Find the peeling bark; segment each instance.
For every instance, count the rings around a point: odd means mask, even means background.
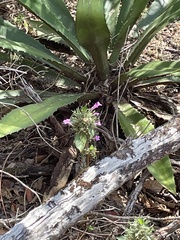
[[[47,203],[36,208],[29,213],[21,222],[17,224],[7,233],[0,237],[0,240],[9,240],[13,239],[20,240],[25,240],[38,239],[45,240],[56,239],[63,234],[66,229],[78,221],[78,219],[94,208],[96,204],[103,200],[106,196],[121,186],[135,174],[156,160],[162,158],[164,155],[172,153],[180,148],[180,115],[178,115],[169,122],[146,135],[140,138],[134,140],[130,139],[117,151],[101,160],[95,165],[91,167],[81,176],[77,180],[73,180],[65,189],[60,191],[57,195],[51,198]]]

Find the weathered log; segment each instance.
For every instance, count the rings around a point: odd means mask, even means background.
[[[109,194],[121,186],[136,173],[143,169],[156,160],[161,158],[165,155],[173,152],[180,148],[180,115],[178,115],[169,122],[146,135],[140,138],[134,140],[130,139],[117,151],[101,160],[95,165],[91,167],[81,176],[77,179],[72,181],[65,189],[60,191],[57,195],[51,198],[47,203],[36,208],[29,213],[22,221],[17,224],[7,233],[0,237],[0,240],[9,240],[14,239],[19,240],[46,239],[56,239],[63,234],[66,229],[78,221],[78,219],[91,210],[102,200]]]

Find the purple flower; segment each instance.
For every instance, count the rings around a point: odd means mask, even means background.
[[[97,102],[89,109],[93,110],[99,107],[99,106],[103,106],[102,105],[99,101]]]
[[[101,122],[99,121],[94,124],[97,126],[101,126]]]
[[[63,123],[68,125],[72,125],[71,120],[70,119],[66,119],[62,121],[64,122]]]
[[[99,113],[97,112],[92,113],[96,116],[99,116]]]
[[[97,134],[94,138],[95,141],[99,141],[100,140],[100,136],[98,135]]]

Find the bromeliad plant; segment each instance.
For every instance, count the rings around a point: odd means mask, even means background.
[[[126,83],[130,86],[148,86],[154,84],[165,83],[180,82],[180,61],[168,62],[158,61],[137,65],[137,61],[145,47],[160,29],[180,16],[180,0],[153,0],[155,1],[144,0],[78,0],[76,15],[74,20],[66,6],[63,0],[18,0],[19,3],[37,16],[40,20],[30,20],[29,23],[41,38],[64,44],[74,51],[74,52],[88,68],[95,66],[97,74],[90,70],[88,76],[66,64],[61,60],[42,44],[10,23],[0,18],[0,36],[1,48],[15,52],[24,57],[25,64],[36,65],[39,72],[45,69],[48,73],[43,77],[49,77],[53,79],[57,77],[57,81],[63,80],[65,85],[81,86],[81,89],[85,89],[88,79],[92,77],[90,74],[93,74],[93,81],[89,89],[94,94],[89,95],[83,91],[78,95],[72,94],[71,96],[65,95],[52,96],[41,103],[25,106],[24,109],[16,109],[9,113],[11,117],[10,119],[7,114],[0,122],[1,131],[0,135],[1,137],[43,120],[49,116],[59,107],[77,100],[82,96],[96,99],[104,92],[103,87],[106,87],[106,94],[111,95],[110,89],[118,89],[120,84]],[[159,181],[171,191],[175,193],[173,175],[171,167],[167,158],[164,171],[171,173],[169,178],[173,186],[168,183],[167,179],[164,179],[162,173]],[[121,103],[119,103],[119,120],[123,130],[127,127],[122,119],[121,108]],[[131,44],[127,53],[125,53],[126,39],[131,39]],[[7,60],[10,55],[8,52],[2,52],[0,58]],[[2,92],[1,103],[6,101],[9,94]],[[113,69],[119,69],[118,64],[120,59],[120,69],[114,73]],[[133,115],[128,116],[123,115],[128,121]],[[157,177],[157,173],[154,168],[153,176]],[[92,90],[101,88],[99,92]],[[143,115],[142,122],[147,119]],[[40,114],[39,110],[40,108],[44,109]],[[55,100],[55,105],[51,103]],[[14,119],[16,119],[16,123],[14,125]],[[133,106],[129,107],[133,110]],[[33,62],[33,59],[38,62]],[[39,65],[39,62],[44,65]]]

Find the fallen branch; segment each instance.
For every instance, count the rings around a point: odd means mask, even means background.
[[[146,135],[138,139],[132,140],[129,139],[119,150],[99,161],[96,165],[91,167],[81,176],[77,180],[73,180],[65,189],[60,191],[57,195],[50,199],[47,203],[36,208],[29,213],[22,221],[17,224],[7,233],[0,237],[0,240],[21,239],[26,240],[35,239],[39,239],[43,240],[48,239],[56,239],[63,234],[66,229],[77,222],[79,218],[94,208],[96,204],[103,200],[106,196],[121,186],[136,173],[143,169],[156,160],[161,158],[165,155],[173,152],[180,148],[180,115],[178,115],[169,122]]]
[[[159,240],[167,239],[166,238],[167,236],[175,232],[176,230],[180,229],[180,220],[175,220],[168,225],[155,231],[155,233],[153,235],[154,239]]]

